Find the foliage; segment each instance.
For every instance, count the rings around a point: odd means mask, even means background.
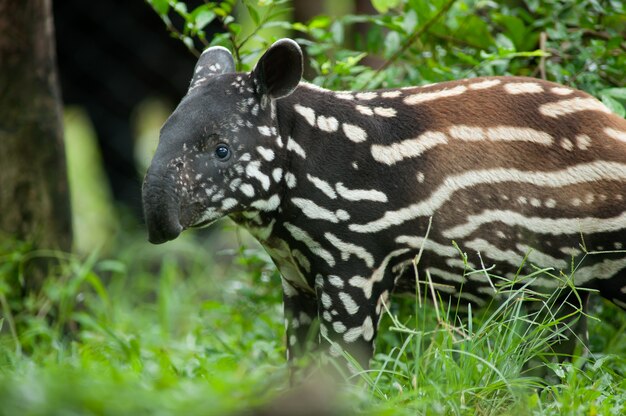
[[[17,330],[0,334],[0,414],[203,414],[226,414],[266,406],[269,401],[284,405],[279,394],[287,388],[288,381],[278,276],[265,253],[254,247],[210,256],[190,235],[170,247],[153,249],[133,237],[119,243],[125,249],[112,259],[99,259],[96,254],[83,259],[56,252],[37,252],[55,263],[41,293],[30,295],[4,322]],[[481,414],[621,414],[626,408],[626,338],[626,317],[607,304],[593,309],[603,319],[591,321],[592,356],[563,364],[547,364],[548,379],[533,374],[532,356],[550,362],[549,347],[560,336],[557,321],[551,315],[526,311],[518,300],[523,297],[554,309],[552,297],[502,285],[503,300],[482,311],[463,310],[433,297],[427,285],[422,292],[425,299],[406,298],[387,306],[372,370],[356,374],[349,384],[333,388],[336,398],[328,398],[329,406],[343,409],[339,414]],[[0,260],[1,270],[20,270],[26,258],[24,248],[18,243],[3,247]],[[541,270],[525,279],[539,278],[549,271]]]
[[[314,16],[307,22],[289,22],[284,7],[286,1],[266,1],[244,0],[240,2],[255,26],[251,32],[234,23],[235,1],[209,2],[188,13],[184,2],[176,0],[147,0],[167,23],[171,31],[191,46],[197,38],[204,46],[221,45],[233,50],[240,69],[247,71],[274,37],[264,38],[258,34],[266,27],[281,27],[304,47],[313,73],[311,82],[328,88],[353,90],[425,84],[468,77],[492,75],[515,75],[540,77],[579,88],[599,97],[616,113],[624,117],[626,97],[626,7],[623,1],[605,1],[585,0],[565,1],[509,0],[502,2],[483,0],[376,0],[372,2],[379,14],[372,15]],[[218,20],[224,32],[207,41],[203,31],[205,20],[198,18],[208,10],[214,10],[210,17]],[[174,12],[184,20],[182,33],[173,27],[169,16]],[[259,41],[257,48],[242,49],[253,37]],[[358,29],[363,24],[367,24],[367,30]]]
[[[282,309],[275,294],[281,291],[273,268],[269,277],[261,277],[267,270],[267,261],[258,260],[262,253],[250,252],[241,255],[244,266],[231,268],[230,262],[222,264],[217,259],[207,259],[205,250],[196,247],[193,241],[182,242],[167,250],[153,250],[140,240],[124,241],[126,249],[114,259],[99,259],[95,254],[84,259],[58,252],[41,252],[26,254],[19,244],[2,248],[0,263],[3,272],[1,282],[34,256],[46,257],[52,265],[46,284],[40,293],[32,293],[19,304],[14,300],[12,313],[5,307],[4,324],[16,330],[0,332],[0,414],[154,414],[225,414],[266,400],[287,384],[288,376],[284,357]],[[3,285],[0,289],[0,299],[6,301],[9,297]],[[258,274],[259,280],[249,278],[251,268]]]

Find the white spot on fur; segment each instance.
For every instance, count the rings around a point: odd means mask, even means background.
[[[315,112],[312,108],[303,106],[299,104],[295,104],[294,106],[294,110],[299,114],[305,118],[309,125],[314,126],[315,126],[315,118],[316,120]]]
[[[338,321],[334,321],[332,325],[335,332],[340,334],[345,332],[347,329],[345,325],[342,322]]]
[[[354,100],[354,96],[350,93],[337,93],[335,94],[336,98],[344,100]]]
[[[313,240],[309,234],[305,231],[294,225],[287,222],[283,224],[284,226],[292,236],[295,239],[305,244],[313,254],[323,259],[329,266],[334,267],[336,263],[333,256],[326,250],[317,242]]]
[[[325,307],[323,308],[329,309],[332,305],[332,300],[328,294],[326,293],[322,293],[320,298],[323,306]]]
[[[587,98],[575,97],[575,98],[543,104],[539,107],[539,111],[542,115],[554,118],[582,111],[597,111],[605,113],[611,113],[611,111],[603,104],[595,98]]]
[[[507,93],[515,95],[522,94],[532,94],[544,92],[542,86],[535,82],[512,82],[504,85],[504,89]]]
[[[263,189],[268,190],[270,185],[270,178],[259,170],[261,163],[257,161],[249,163],[246,167],[246,174],[248,177],[257,179],[262,185]]]
[[[347,123],[343,123],[342,126],[343,131],[347,138],[356,143],[364,142],[367,138],[367,134],[365,130],[358,126],[351,124]]]
[[[271,136],[271,129],[267,126],[259,126],[258,129],[260,134],[264,136]]]
[[[574,145],[571,140],[567,139],[568,138],[563,138],[561,142],[561,147],[566,150],[571,151],[574,147]]]
[[[621,141],[626,142],[626,131],[617,130],[609,127],[608,127],[604,129],[605,134],[614,139],[617,140]]]
[[[253,186],[247,183],[243,183],[245,184],[240,185],[239,189],[242,193],[248,197],[254,197],[255,193]]]
[[[402,249],[397,249],[389,253],[383,260],[377,269],[375,269],[370,278],[365,278],[357,275],[352,277],[349,281],[349,285],[362,289],[367,300],[369,300],[372,296],[373,286],[378,282],[382,281],[385,275],[385,273],[392,258],[405,254],[411,250],[408,248],[400,248]]]
[[[368,268],[372,268],[374,265],[374,259],[372,255],[363,247],[350,243],[343,241],[330,232],[326,232],[324,235],[327,240],[341,252],[341,256],[343,261],[348,261],[348,260],[352,254],[364,261]]]
[[[274,150],[270,149],[260,146],[259,145],[256,149],[259,154],[267,161],[272,161],[275,157]]]
[[[282,168],[274,168],[272,172],[272,177],[276,183],[280,182],[281,178],[282,180],[282,175],[283,171]]]
[[[331,117],[319,116],[317,119],[317,125],[320,130],[327,132],[334,132],[338,130],[338,126],[339,126],[338,120],[334,117],[330,116]]]
[[[354,315],[358,312],[360,308],[359,306],[348,293],[344,292],[339,292],[339,298],[341,301],[345,309],[350,315]]]
[[[316,203],[309,199],[299,198],[292,198],[291,201],[296,207],[300,208],[305,216],[311,219],[318,219],[328,221],[333,223],[337,223],[346,219],[344,215],[338,214],[342,210],[338,210],[336,213],[328,209],[316,204]],[[338,218],[341,216],[342,218]]]
[[[484,130],[482,127],[477,127],[465,125],[454,125],[449,128],[449,133],[452,138],[465,141],[476,141],[483,140],[486,138]]]
[[[335,213],[337,217],[340,221],[348,221],[350,218],[350,216],[348,212],[344,210],[340,209],[338,209]]]
[[[461,85],[448,89],[446,89],[430,92],[422,92],[408,96],[403,100],[405,104],[410,105],[414,105],[443,98],[447,98],[460,95],[467,91],[467,87]]]
[[[295,188],[295,187],[297,184],[296,178],[291,172],[287,172],[286,174],[285,172],[285,181],[288,187],[291,189]]]
[[[556,200],[550,198],[546,200],[544,205],[548,208],[555,208],[557,204]]]
[[[552,87],[550,91],[555,94],[564,96],[565,95],[569,95],[573,93],[575,91],[571,89],[564,87]]]
[[[588,135],[584,134],[580,134],[575,137],[577,147],[582,150],[587,150],[591,145],[592,141],[590,137]]]
[[[374,326],[372,320],[370,316],[367,316],[364,321],[362,325],[362,331],[363,337],[365,341],[370,341],[373,339],[374,333]]]
[[[337,195],[331,185],[327,182],[319,178],[313,176],[307,173],[307,178],[314,186],[320,190],[327,196],[332,199],[336,199]]]
[[[469,84],[469,89],[475,90],[479,90],[491,88],[500,84],[501,82],[500,80],[496,79],[489,79]]]
[[[274,195],[269,198],[265,200],[259,200],[255,201],[250,205],[254,208],[258,210],[268,212],[276,210],[279,206],[281,201],[279,195]]]
[[[227,211],[237,205],[237,200],[234,198],[226,198],[226,199],[222,201],[222,210]]]
[[[345,187],[342,182],[336,183],[336,189],[340,196],[347,200],[352,201],[358,201],[365,200],[379,202],[387,202],[388,200],[387,196],[382,192],[374,189],[368,190],[358,189],[352,190]]]
[[[397,112],[395,109],[388,107],[374,107],[373,112],[377,115],[381,116],[382,117],[388,117],[388,118],[396,116]]]
[[[366,101],[371,100],[377,97],[377,93],[375,92],[360,92],[362,93],[357,93],[356,96],[357,99]]]
[[[328,282],[333,286],[337,288],[343,288],[344,286],[344,281],[338,276],[334,275],[330,275],[328,278]]]
[[[357,105],[356,108],[357,111],[364,115],[371,116],[374,114],[372,109],[370,107],[359,105]]]
[[[530,142],[547,145],[551,145],[553,143],[553,139],[551,135],[543,131],[537,130],[530,128],[504,126],[500,126],[496,127],[487,128],[487,138],[494,141],[519,141]]]
[[[385,91],[380,95],[384,98],[395,98],[399,97],[402,93],[402,91],[398,90],[393,90],[389,91]]]
[[[393,165],[398,162],[406,158],[415,157],[419,156],[426,151],[441,144],[447,144],[447,138],[445,134],[435,131],[427,131],[416,138],[404,140],[398,143],[394,143],[390,145],[382,145],[374,144],[371,148],[371,154],[376,161],[389,165]]]
[[[287,141],[287,150],[295,152],[298,155],[304,159],[306,158],[306,154],[303,148],[291,137],[289,137]]]

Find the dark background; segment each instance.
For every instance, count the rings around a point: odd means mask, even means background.
[[[85,1],[81,0],[53,1],[53,11],[55,20],[57,56],[63,100],[65,105],[80,105],[85,109],[94,127],[100,147],[105,171],[109,180],[114,199],[130,209],[138,219],[141,215],[141,178],[135,166],[133,155],[133,135],[130,117],[135,107],[147,97],[156,96],[175,105],[185,93],[197,58],[180,41],[170,36],[159,16],[144,1],[108,0]]]

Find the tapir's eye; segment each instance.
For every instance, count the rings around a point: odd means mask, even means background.
[[[231,152],[228,146],[223,144],[219,144],[216,148],[215,150],[215,154],[217,158],[223,161],[227,160],[230,156]]]

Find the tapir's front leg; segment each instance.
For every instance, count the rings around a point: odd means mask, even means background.
[[[337,357],[340,353],[338,347],[344,349],[356,359],[362,367],[367,369],[374,350],[374,341],[376,336],[378,323],[382,309],[382,302],[386,300],[392,289],[393,284],[387,284],[393,279],[389,279],[385,282],[375,282],[370,278],[363,278],[357,275],[347,279],[334,275],[330,275],[326,277],[318,276],[316,280],[316,290],[318,297],[318,312],[321,318],[320,327],[322,338],[321,342],[328,345],[328,339],[337,345],[330,345],[330,354]]]
[[[318,315],[317,300],[314,293],[296,288],[290,284],[287,280],[283,280],[283,297],[286,332],[287,352],[290,365],[298,358],[303,356],[307,352],[316,348],[318,344],[318,330],[317,323]]]

